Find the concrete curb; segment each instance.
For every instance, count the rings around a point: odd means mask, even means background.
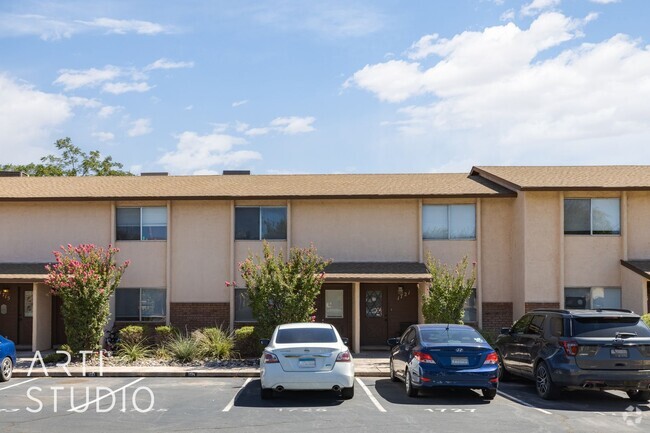
[[[95,378],[100,377],[211,377],[222,378],[231,377],[235,378],[240,377],[259,377],[259,370],[231,371],[233,370],[208,370],[186,371],[166,371],[162,370],[140,371],[116,371],[104,370],[102,376],[98,372],[88,371],[85,376],[80,372],[70,370],[71,377],[89,377]],[[34,369],[31,375],[28,375],[28,370],[20,370],[14,370],[13,375],[14,378],[31,378],[54,377],[69,377],[64,371],[48,371],[47,377],[42,369]],[[363,370],[355,372],[355,377],[389,377],[388,372]]]

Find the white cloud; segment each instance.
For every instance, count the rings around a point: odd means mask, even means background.
[[[111,116],[118,111],[122,109],[122,107],[118,106],[104,106],[99,110],[98,115],[101,118],[107,118]]]
[[[509,9],[501,14],[500,17],[500,21],[511,21],[515,19],[515,13],[514,9]]]
[[[554,8],[560,4],[562,0],[532,0],[531,2],[522,6],[520,13],[524,16],[533,16],[538,14],[543,11]]]
[[[151,120],[146,118],[140,118],[130,123],[131,127],[127,132],[128,137],[135,137],[145,135],[151,133],[153,130],[151,126]]]
[[[178,62],[171,61],[165,58],[161,58],[150,64],[145,67],[144,70],[147,71],[161,69],[165,70],[168,69],[190,68],[194,68],[194,62],[191,61],[187,62],[182,61]]]
[[[122,20],[103,17],[101,18],[97,18],[91,21],[76,21],[90,27],[106,29],[108,33],[121,34],[134,33],[138,34],[151,35],[162,33],[169,33],[173,30],[166,26],[154,22],[137,20]]]
[[[509,23],[475,32],[464,32],[449,39],[433,38],[417,47],[440,57],[432,67],[424,68],[419,63],[403,60],[369,65],[354,74],[345,84],[370,91],[383,101],[400,102],[418,97],[417,101],[397,109],[398,117],[387,124],[410,136],[409,143],[420,138],[436,148],[436,154],[449,159],[446,163],[454,164],[471,154],[477,163],[619,163],[650,163],[650,155],[646,150],[650,137],[650,63],[650,47],[625,35],[619,34],[601,42],[576,44],[576,40],[582,33],[585,23],[593,19],[594,15],[579,20],[566,17],[558,13],[545,13],[536,18],[526,30]]]
[[[103,82],[112,80],[122,75],[123,71],[119,67],[108,65],[101,69],[93,68],[82,70],[64,69],[59,71],[60,75],[54,82],[54,84],[63,85],[66,91],[77,89],[81,87],[89,86],[91,87],[99,85]]]
[[[215,166],[230,167],[236,167],[251,161],[263,159],[257,151],[243,150],[234,150],[235,146],[247,143],[244,139],[225,134],[216,133],[205,135],[201,135],[191,131],[186,131],[176,137],[178,141],[175,150],[164,154],[158,162],[172,171],[184,173],[192,172],[205,174]]]
[[[103,85],[102,90],[104,92],[115,94],[121,94],[129,92],[138,92],[140,93],[148,91],[154,87],[145,82],[115,82],[113,83],[107,83]]]
[[[91,134],[92,136],[96,138],[100,141],[105,142],[114,140],[114,134],[110,132],[106,132],[100,131],[99,132],[95,132]]]
[[[269,126],[252,128],[248,129],[248,124],[240,124],[237,130],[244,133],[249,136],[256,136],[265,135],[272,132],[276,132],[288,135],[293,135],[301,133],[305,133],[314,131],[313,123],[315,122],[315,118],[311,116],[303,117],[292,116],[288,117],[279,117],[272,120],[269,124]]]
[[[59,40],[65,38],[70,38],[76,31],[76,25],[67,22],[35,14],[18,14],[0,13],[0,36],[7,36],[11,37],[20,36],[37,36],[41,39],[46,41],[51,40]]]
[[[193,108],[193,105],[189,105],[185,107],[184,108],[185,111],[189,111],[193,110],[194,106]]]
[[[593,3],[602,4],[609,4],[618,3],[621,1],[619,0],[589,0]]]
[[[0,135],[0,163],[24,163],[37,161],[42,156],[51,152],[48,145],[52,142],[57,129],[73,116],[73,109],[74,103],[68,98],[61,95],[42,92],[27,84],[19,82],[5,75],[0,74]]]
[[[233,108],[241,106],[248,103],[250,101],[246,100],[239,100],[241,101],[236,101],[232,103],[232,106]]]

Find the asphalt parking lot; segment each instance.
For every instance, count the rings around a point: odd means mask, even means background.
[[[403,431],[407,428],[460,432],[496,430],[503,432],[542,431],[601,432],[646,431],[650,428],[650,407],[646,404],[633,404],[623,393],[578,391],[565,394],[561,400],[550,402],[538,399],[530,382],[522,381],[501,384],[499,393],[493,401],[484,400],[479,392],[443,390],[428,392],[416,399],[407,398],[401,383],[394,383],[386,378],[357,378],[354,399],[345,401],[330,392],[285,392],[268,401],[260,399],[258,378],[74,378],[49,378],[15,379],[0,386],[0,432],[149,431],[166,431],[187,432],[220,430],[280,432],[291,431],[357,431],[390,432]]]

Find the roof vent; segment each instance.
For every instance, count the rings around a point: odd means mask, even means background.
[[[249,175],[251,174],[250,170],[223,170],[223,175]]]
[[[141,175],[139,176],[168,176],[168,172],[143,172],[139,174]]]
[[[0,177],[27,177],[29,176],[25,173],[20,171],[0,171]]]

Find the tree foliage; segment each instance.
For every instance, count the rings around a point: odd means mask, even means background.
[[[76,247],[69,244],[61,247],[62,251],[53,251],[57,263],[46,266],[48,273],[45,283],[51,287],[52,294],[62,298],[62,311],[68,343],[74,352],[82,350],[94,350],[100,348],[100,342],[110,314],[109,299],[116,289],[125,270],[129,264],[128,260],[119,266],[115,263],[115,256],[119,250],[110,246],[106,249],[90,244],[82,244]]]
[[[431,285],[428,294],[424,294],[422,310],[426,323],[463,323],[464,305],[471,295],[476,278],[476,273],[474,267],[469,276],[467,275],[468,261],[466,256],[455,267],[452,272],[447,265],[443,265],[436,259],[428,255],[427,260],[427,268],[431,276]]]
[[[316,299],[319,294],[325,276],[324,271],[329,262],[318,255],[313,245],[308,248],[291,248],[287,262],[282,251],[276,252],[264,241],[262,257],[251,255],[238,266],[243,279],[246,284],[248,299],[254,316],[258,321],[256,328],[260,336],[270,337],[275,327],[280,324],[298,322],[309,322],[316,311],[315,306]]]
[[[23,172],[29,175],[38,177],[43,176],[127,176],[132,175],[130,172],[122,170],[123,164],[113,161],[112,156],[102,157],[100,152],[96,150],[86,153],[72,143],[70,138],[66,137],[55,142],[55,147],[62,153],[59,155],[48,155],[41,158],[41,163],[37,164],[31,163],[23,165],[7,164],[0,166],[1,171],[18,171]]]

